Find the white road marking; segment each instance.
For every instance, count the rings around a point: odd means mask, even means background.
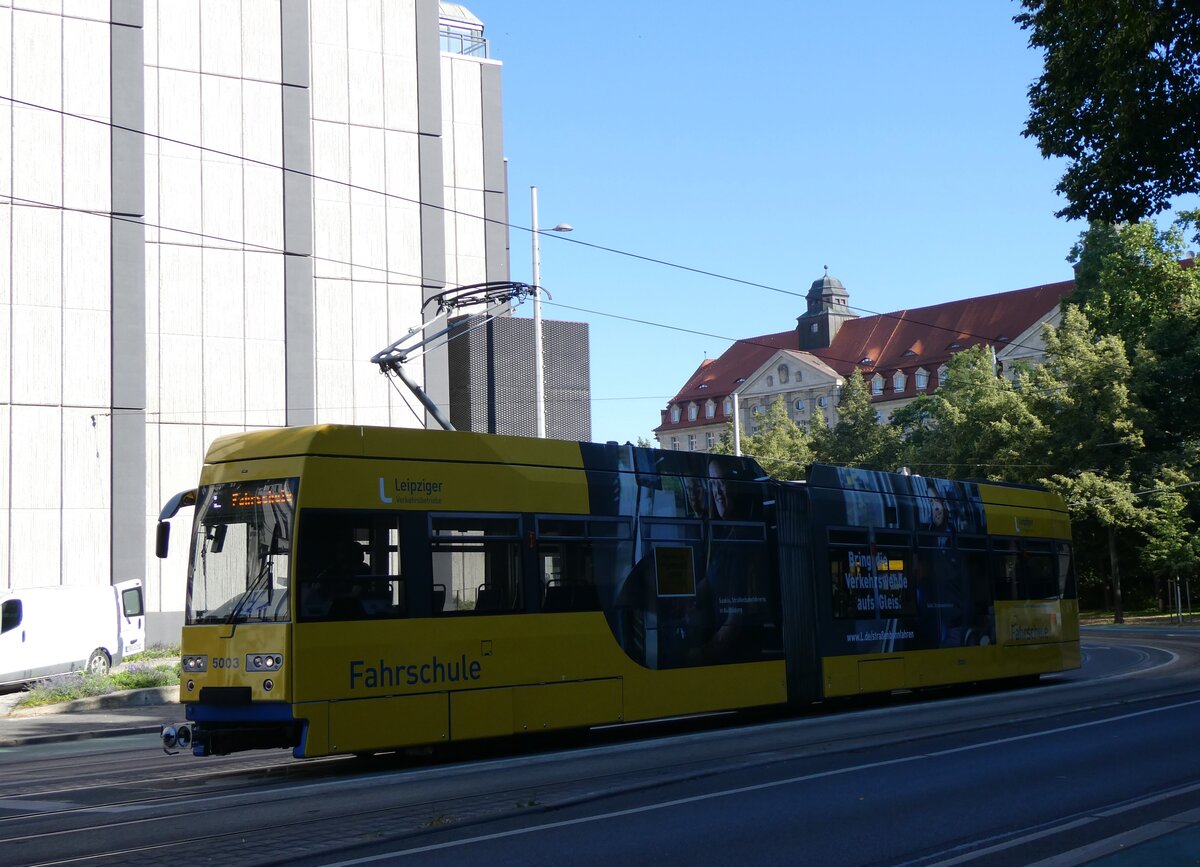
[[[656,811],[721,798],[777,788],[815,780],[918,761],[1079,730],[1144,716],[1199,705],[1200,699],[1186,702],[1028,734],[996,739],[976,744],[883,761],[864,764],[724,790],[626,809],[528,827],[384,853],[355,859],[331,863],[326,867],[347,867],[475,844]],[[948,865],[965,860],[967,856],[941,863]],[[971,857],[981,854],[976,850]]]

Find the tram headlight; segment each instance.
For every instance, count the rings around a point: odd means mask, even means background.
[[[256,654],[246,656],[245,670],[251,672],[278,671],[282,666],[284,661],[282,654],[272,653]]]
[[[181,667],[184,672],[191,673],[207,672],[208,662],[208,657],[205,655],[186,655],[181,658]]]

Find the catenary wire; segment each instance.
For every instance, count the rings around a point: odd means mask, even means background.
[[[94,209],[69,206],[13,195],[4,198],[36,207],[86,215],[123,222],[147,228],[252,248],[251,252],[286,254],[285,249],[242,239],[235,239],[195,230],[147,222],[143,218],[131,217]],[[674,331],[777,350],[786,348],[751,338],[736,338],[674,325],[546,300],[547,305]],[[398,284],[384,280],[384,285],[405,285],[417,288],[425,285],[421,276],[384,267],[359,264],[355,262],[307,253],[306,258],[354,268],[359,268],[407,277],[421,282],[417,284]],[[853,360],[827,355],[829,359],[860,368]],[[1006,390],[1003,385],[988,385],[989,389]],[[1043,390],[1047,393],[1062,391],[1065,387]],[[426,353],[444,344],[428,347]],[[349,279],[320,277],[319,279]],[[447,341],[461,335],[446,338]]]
[[[0,99],[22,107],[40,110],[177,145],[271,169],[290,173],[316,181],[320,181],[440,211],[444,213],[476,219],[519,231],[532,232],[533,228],[480,214],[476,214],[437,204],[294,168],[284,166],[244,155],[206,146],[80,114],[0,94]],[[799,298],[807,298],[806,294],[678,263],[668,260],[551,233],[547,235],[560,241],[699,275]],[[851,309],[877,316],[911,323],[961,336],[978,339],[990,343],[996,341],[997,337],[981,335],[914,319],[895,312],[886,313],[859,306],[847,305]],[[1004,345],[1035,349],[1040,348],[1014,341],[1007,341]]]
[[[253,248],[254,252],[285,254],[283,249],[244,240],[238,240],[147,222],[141,219],[93,209],[69,207],[16,196],[6,196],[9,200],[22,202],[32,206],[127,222],[144,227]],[[749,339],[728,337],[678,326],[554,302],[545,301],[549,305],[660,328],[736,342],[749,343],[775,349],[781,348]],[[236,414],[286,411],[287,407],[220,410],[207,409],[186,413],[167,413],[115,408],[111,411],[90,414],[92,419],[122,413],[140,413],[149,416],[176,418],[190,416],[211,416],[225,413]],[[1050,466],[1042,464],[949,463],[921,462],[921,466],[1023,467],[1028,468]],[[420,277],[386,268],[359,265],[351,262],[313,255],[312,259],[420,279]],[[391,405],[367,406],[356,405],[348,407],[290,407],[294,409],[328,410],[345,409],[355,410],[372,409],[390,409]],[[420,422],[422,418],[392,380],[391,385],[401,397],[405,406]],[[654,396],[593,398],[593,400],[637,400],[662,399]],[[1199,482],[1142,492],[1151,493],[1191,486]],[[462,335],[447,335],[446,342]],[[772,459],[786,463],[799,463],[780,459]],[[1046,391],[1062,391],[1066,386]],[[1000,385],[988,387],[1002,389]],[[1099,502],[1104,500],[1092,500],[1088,502]]]

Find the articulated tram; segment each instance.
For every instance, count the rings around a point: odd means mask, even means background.
[[[453,432],[324,425],[231,435],[212,443],[197,490],[180,493],[162,510],[165,523],[184,505],[194,505],[180,687],[187,723],[164,730],[164,741],[206,755],[261,748],[290,748],[297,757],[372,752],[518,734],[1001,678],[1025,678],[1080,666],[1078,619],[1069,524],[1061,499],[1040,489],[813,465],[802,483],[773,481],[749,458]],[[170,525],[159,531],[159,556],[165,556]]]

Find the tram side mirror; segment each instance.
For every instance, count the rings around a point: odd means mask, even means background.
[[[170,524],[166,521],[161,521],[157,524],[156,533],[156,545],[155,552],[158,559],[165,559],[168,555],[170,531]]]

